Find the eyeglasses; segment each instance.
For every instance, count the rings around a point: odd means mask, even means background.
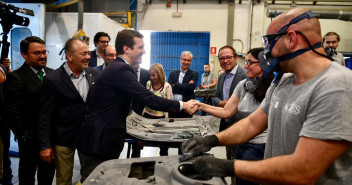
[[[26,52],[37,56],[40,56],[42,53],[42,55],[46,55],[49,54],[49,51],[37,51],[33,52]]]
[[[236,56],[227,56],[225,57],[219,57],[219,61],[222,62],[226,60],[230,60]]]
[[[108,53],[110,54],[105,54],[105,56],[116,57],[118,55],[115,53]]]
[[[262,36],[262,41],[264,45],[264,47],[266,47],[271,44],[274,39],[275,41],[279,39],[282,36],[287,34],[286,30],[285,32],[274,34],[266,35]]]
[[[103,41],[99,40],[99,42],[105,44],[109,44],[110,41]]]
[[[245,64],[249,66],[250,66],[254,63],[259,63],[259,61],[255,61],[245,60],[244,63]]]

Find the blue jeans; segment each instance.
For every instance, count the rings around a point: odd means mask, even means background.
[[[248,160],[251,161],[262,160],[264,156],[265,147],[265,143],[261,144],[247,143],[240,145],[237,146],[236,157],[236,159]],[[238,178],[236,178],[236,185],[256,185],[258,184],[254,183]]]

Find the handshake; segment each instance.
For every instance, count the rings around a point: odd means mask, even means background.
[[[202,103],[199,102],[199,101],[192,99],[194,100],[190,100],[186,102],[183,102],[183,110],[187,113],[191,114],[192,115],[199,111],[200,111],[200,107]]]

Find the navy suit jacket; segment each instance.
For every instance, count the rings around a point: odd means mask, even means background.
[[[188,69],[183,79],[182,83],[179,83],[179,75],[181,70],[172,71],[169,75],[168,82],[172,87],[173,94],[181,94],[183,97],[183,101],[185,101],[185,102],[191,99],[195,99],[196,97],[194,91],[196,89],[198,81],[198,75],[199,75],[197,71],[194,71],[190,69]],[[189,83],[192,79],[193,81],[193,83]]]
[[[141,68],[140,69],[140,77],[139,81],[145,88],[146,86],[146,84],[150,79],[149,71],[145,69]],[[132,110],[137,113],[137,114],[142,115],[145,105],[141,102],[134,100],[133,101],[132,106]]]
[[[37,126],[39,118],[40,96],[40,92],[42,87],[42,83],[39,78],[29,66],[25,62],[20,68],[8,74],[4,87],[4,93],[6,114],[5,119],[6,117],[8,125],[18,139],[23,136],[27,136],[37,138]],[[47,76],[53,70],[50,68],[45,67],[44,70]]]
[[[221,74],[218,79],[217,87],[215,95],[213,99],[213,102],[214,106],[219,106],[219,103],[224,100],[223,95],[223,87],[226,74],[225,72]],[[246,73],[246,69],[245,69],[237,64],[238,66],[238,68],[234,77],[231,83],[230,91],[229,93],[229,97],[231,97],[235,88],[240,81],[247,78]],[[235,115],[228,120],[229,124],[232,124],[238,121],[239,121],[235,113]],[[225,120],[223,118],[221,121],[221,127],[225,128],[226,127],[223,122],[225,122]]]
[[[38,140],[39,138],[40,149],[45,149],[51,147],[51,144],[68,147],[73,147],[75,138],[79,130],[87,110],[87,104],[90,100],[88,92],[86,103],[82,98],[72,82],[68,74],[64,68],[64,63],[62,66],[46,76],[45,76],[42,89],[41,96],[42,103],[40,109],[40,117],[38,125]],[[84,69],[86,73],[86,77],[90,89],[95,82],[95,78],[98,76],[98,72],[92,68]]]
[[[78,150],[87,154],[99,156],[105,159],[111,159],[118,158],[121,151],[122,151],[126,126],[126,118],[130,111],[132,99],[136,99],[152,109],[168,112],[169,111],[179,111],[180,105],[178,101],[170,100],[159,97],[155,95],[138,82],[136,74],[134,70],[130,65],[125,63],[122,58],[118,57],[115,61],[110,62],[108,66],[104,70],[104,72],[100,74],[91,90],[92,100],[89,105],[88,112],[86,117],[81,127],[76,140],[76,146]]]
[[[90,56],[91,56],[90,60],[88,64],[89,67],[96,67],[97,65],[97,55],[96,50],[92,50],[94,51],[90,51]]]
[[[103,69],[104,65],[105,64],[93,67],[93,69],[98,70],[96,71],[101,72]]]

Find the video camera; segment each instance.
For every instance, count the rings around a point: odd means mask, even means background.
[[[12,27],[13,24],[21,26],[28,26],[29,24],[29,18],[16,15],[17,12],[32,16],[34,16],[34,12],[33,11],[28,9],[15,7],[14,5],[10,4],[6,4],[5,2],[1,1],[0,2],[0,12],[1,24],[3,27],[4,32],[9,31]]]
[[[29,22],[29,18],[16,15],[16,13],[20,13],[32,16],[34,16],[34,12],[33,11],[28,9],[15,7],[14,5],[10,4],[6,4],[5,2],[1,1],[0,2],[0,19],[1,19],[0,23],[3,29],[3,38],[0,45],[0,47],[2,43],[1,60],[1,61],[5,58],[9,57],[8,56],[8,52],[10,44],[7,40],[7,35],[11,30],[14,24],[16,25],[23,26],[28,26],[30,21]]]

